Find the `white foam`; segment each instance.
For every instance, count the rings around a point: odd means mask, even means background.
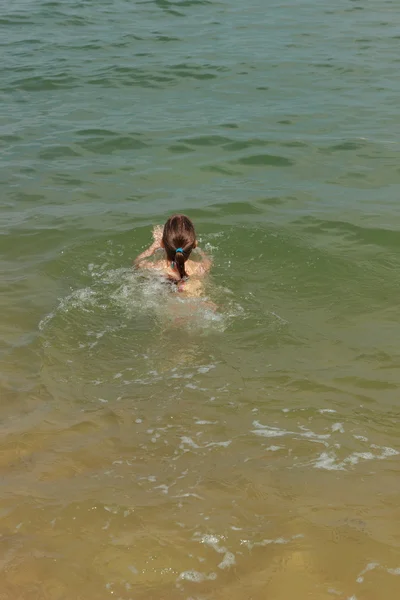
[[[104,510],[108,511],[106,512],[111,512],[113,514],[118,514],[118,508],[109,506],[104,506]]]
[[[363,583],[364,581],[364,575],[368,572],[373,570],[377,568],[383,569],[389,574],[397,576],[400,576],[400,568],[386,568],[381,565],[377,562],[371,562],[362,570],[356,579],[357,583]]]
[[[191,493],[187,492],[189,493],[185,493],[174,496],[174,498],[184,498],[191,497],[202,500],[205,499],[199,495],[195,493]]]
[[[341,461],[338,461],[334,451],[326,452],[321,453],[319,457],[313,463],[315,468],[330,470],[345,470],[347,466],[356,466],[360,461],[381,460],[394,456],[399,455],[398,451],[392,448],[379,446],[372,444],[371,448],[378,450],[382,453],[378,454],[375,454],[371,452],[354,452],[352,453]]]
[[[342,423],[334,423],[331,428],[332,432],[337,432],[344,433],[345,431]]]
[[[331,437],[330,434],[318,434],[310,430],[307,430],[305,427],[301,426],[299,428],[305,430],[301,433],[294,434],[302,437],[307,438],[313,441],[321,441],[329,439]]]
[[[204,247],[206,251],[211,253],[215,250],[218,250],[218,247],[216,246],[214,246],[208,242],[207,242]]]
[[[258,430],[254,430],[253,433],[259,436],[266,437],[282,437],[291,433],[291,432],[286,431],[275,428],[269,427],[264,428],[266,429]]]
[[[222,569],[223,570],[229,568],[235,564],[236,564],[236,560],[234,554],[230,552],[226,552],[222,561],[218,564],[218,568]]]
[[[95,291],[89,287],[87,288],[79,289],[66,296],[66,297],[60,300],[56,310],[51,312],[40,321],[38,326],[40,331],[43,331],[50,321],[55,317],[58,312],[66,313],[72,308],[79,308],[85,312],[89,312],[87,307],[94,307],[97,301],[97,296]]]
[[[55,314],[54,312],[51,312],[47,315],[39,322],[38,327],[40,331],[43,331],[48,323],[54,318]]]
[[[324,443],[324,441],[330,438],[330,434],[318,434],[310,430],[303,426],[299,426],[300,431],[296,432],[282,429],[279,428],[261,424],[259,421],[253,421],[253,426],[257,428],[251,432],[256,435],[264,437],[274,437],[293,436],[306,438],[312,441],[319,441]]]
[[[399,451],[389,447],[383,447],[373,444],[370,446],[375,449],[382,450],[382,454],[376,458],[380,459],[384,459],[393,456],[399,455]]]
[[[379,567],[379,563],[373,562],[368,564],[367,565],[364,570],[360,573],[356,580],[358,584],[359,583],[362,583],[364,580],[364,575],[369,571],[371,571],[378,567]]]
[[[213,233],[208,233],[207,236],[207,238],[215,239],[216,238],[222,237],[224,235],[223,231],[219,232]],[[200,243],[202,241],[201,237],[200,239]]]
[[[152,489],[160,489],[164,495],[169,493],[169,486],[166,485],[166,484],[162,484],[158,486],[156,486]]]
[[[276,318],[277,320],[283,324],[288,324],[289,322],[289,321],[285,319],[276,313],[277,312],[270,311],[270,314]],[[270,364],[269,366],[271,366]]]
[[[196,449],[200,448],[200,446],[193,441],[192,438],[186,436],[182,436],[184,437],[181,437],[181,443],[180,447],[182,447],[185,445],[189,446]]]
[[[203,374],[207,373],[211,370],[216,368],[216,365],[210,364],[211,365],[206,365],[198,368],[197,371],[198,373]]]
[[[344,465],[336,463],[336,455],[332,452],[324,452],[315,460],[314,464],[315,468],[329,470],[344,470]]]
[[[296,534],[289,538],[285,538],[281,537],[274,539],[265,539],[259,542],[252,542],[248,540],[242,540],[239,542],[243,545],[245,545],[250,549],[256,546],[260,546],[262,547],[270,545],[282,545],[287,544],[294,540],[299,539],[304,537],[303,534]]]
[[[211,547],[217,552],[219,553],[223,553],[227,551],[225,547],[222,547],[219,545],[222,538],[223,537],[215,535],[209,534],[204,534],[200,539],[201,543],[202,543]]]
[[[182,572],[178,577],[178,580],[183,580],[192,582],[196,583],[200,583],[206,580],[215,580],[217,577],[216,573],[205,574],[198,571],[192,570]]]
[[[190,571],[185,571],[181,573],[180,574],[178,578],[180,580],[184,580],[199,583],[205,580],[207,578],[204,574],[197,571],[192,570]]]
[[[202,391],[204,392],[208,390],[205,388],[203,388],[197,385],[192,383],[189,383],[185,385],[185,387],[190,389]]]
[[[180,449],[185,451],[189,450],[184,446],[188,446],[194,449],[208,448],[217,447],[228,447],[232,442],[232,440],[218,441],[213,441],[209,442],[202,446],[197,444],[193,439],[187,436],[183,436],[181,439]],[[201,436],[201,432],[197,432],[197,436]]]
[[[222,447],[228,447],[232,442],[232,440],[225,440],[227,441],[214,442],[210,442],[204,447],[213,447],[217,446]]]

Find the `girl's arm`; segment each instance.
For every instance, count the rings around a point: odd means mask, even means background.
[[[152,265],[145,260],[153,255],[158,249],[162,248],[162,228],[159,226],[155,226],[152,233],[154,241],[152,245],[146,250],[139,255],[134,261],[134,265],[138,268],[142,268],[152,266]]]
[[[212,259],[205,254],[203,250],[198,247],[197,249],[202,259],[202,261],[200,264],[200,266],[205,275],[210,269],[212,265]]]
[[[142,268],[148,266],[148,262],[144,260],[146,259],[153,255],[160,246],[154,242],[150,247],[139,255],[134,261],[134,265],[138,268]]]

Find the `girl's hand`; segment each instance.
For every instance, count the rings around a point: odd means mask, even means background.
[[[163,227],[161,225],[157,225],[153,228],[152,235],[154,240],[154,244],[157,248],[161,248],[162,246]]]
[[[158,250],[162,247],[162,242],[163,226],[158,225],[153,228],[152,235],[154,240],[150,247],[148,248],[137,257],[134,262],[135,265],[140,268],[142,267],[151,266],[151,264],[147,263],[146,259],[152,256]]]
[[[206,255],[202,249],[198,247],[197,246],[197,250],[200,255],[202,259],[201,264],[200,262],[200,267],[203,271],[205,273],[209,271],[212,265],[212,259]]]

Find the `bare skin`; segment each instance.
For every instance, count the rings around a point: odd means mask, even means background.
[[[150,247],[139,255],[135,260],[134,263],[137,268],[150,269],[156,269],[160,274],[165,275],[166,279],[179,281],[178,286],[178,292],[184,292],[186,296],[195,297],[203,296],[203,284],[202,280],[211,267],[211,260],[206,256],[202,250],[198,249],[202,258],[201,262],[194,261],[189,258],[185,263],[185,269],[189,277],[187,281],[181,281],[178,271],[168,259],[164,252],[163,258],[155,262],[148,261],[145,259],[152,257],[157,250],[163,249],[163,244],[162,240],[163,230],[163,226],[155,226],[152,233],[154,241]]]

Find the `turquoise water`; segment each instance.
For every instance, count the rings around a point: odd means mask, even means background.
[[[0,309],[1,536],[2,599],[168,600],[183,599],[397,599],[400,592],[398,480],[400,443],[398,427],[400,236],[399,100],[399,5],[392,1],[285,2],[218,2],[189,0],[49,2],[16,0],[0,13],[1,77],[0,146],[1,150]],[[131,260],[151,242],[151,228],[176,211],[187,213],[195,222],[201,247],[213,256],[214,263],[204,301],[186,301],[131,269]]]

